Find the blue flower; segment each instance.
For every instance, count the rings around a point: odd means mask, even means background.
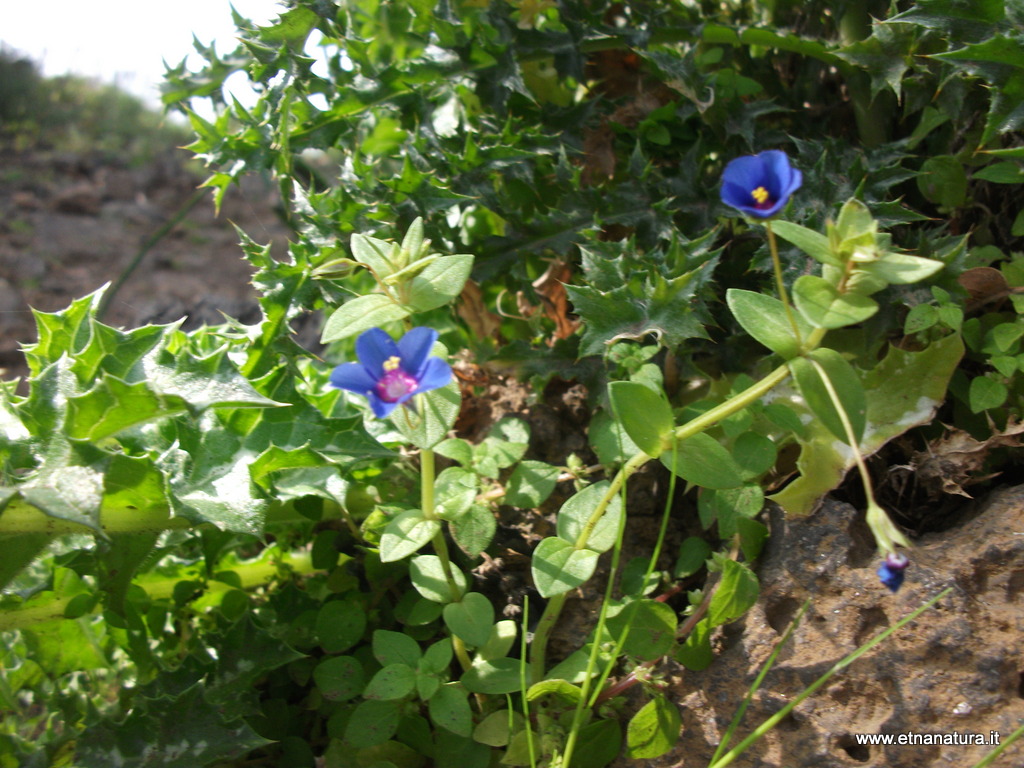
[[[791,167],[788,156],[781,150],[767,150],[756,155],[740,157],[730,161],[723,172],[720,196],[724,203],[752,217],[765,219],[774,216],[786,205],[791,194],[802,185],[802,172]]]
[[[385,331],[374,327],[360,335],[355,344],[359,363],[345,363],[336,367],[331,374],[330,381],[333,386],[367,397],[371,408],[378,418],[386,417],[398,406],[410,400],[414,395],[445,386],[452,378],[451,366],[439,357],[427,357],[439,334],[431,328],[419,327],[409,330],[397,344]]]
[[[886,556],[885,562],[877,569],[877,574],[882,584],[888,588],[894,593],[898,591],[904,581],[905,571],[909,564],[909,559],[904,555],[900,553],[891,553]]]

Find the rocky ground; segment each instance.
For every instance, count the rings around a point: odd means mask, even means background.
[[[751,613],[716,636],[717,659],[704,673],[689,673],[670,663],[660,670],[683,717],[682,738],[674,752],[646,765],[659,768],[705,765],[755,676],[806,598],[812,604],[746,713],[739,735],[771,715],[853,649],[948,586],[954,589],[934,608],[834,678],[735,763],[746,768],[972,766],[989,747],[945,746],[872,746],[857,744],[855,734],[1010,734],[1024,718],[1024,617],[1019,604],[1024,585],[1024,486],[997,491],[987,502],[967,507],[957,527],[920,537],[905,587],[893,596],[877,582],[876,556],[862,515],[849,505],[828,501],[817,514],[795,521],[771,515],[772,536],[758,569],[763,595]],[[19,346],[36,338],[29,306],[51,312],[123,275],[148,238],[184,206],[202,179],[173,156],[137,169],[85,156],[5,153],[0,156],[0,362],[8,377],[26,373]],[[229,195],[218,218],[209,199],[203,200],[144,256],[113,302],[105,322],[128,327],[187,318],[186,327],[219,322],[221,311],[249,323],[257,318],[249,264],[242,259],[232,221],[259,243],[273,242],[273,253],[284,255],[288,233],[276,213],[272,186],[253,181]],[[462,417],[481,426],[507,413],[528,419],[534,428],[537,447],[563,454],[585,449],[586,414],[578,412],[584,396],[568,386],[534,399],[511,379],[490,397],[471,402]],[[520,531],[505,556],[501,577],[510,609],[529,591],[527,550],[543,530]],[[638,476],[635,493],[655,495],[630,500],[631,509],[651,507],[630,523],[627,548],[650,548],[663,492]],[[577,639],[593,615],[593,602],[584,595],[571,603],[562,640]],[[1024,766],[1024,747],[1016,745],[994,765]],[[669,534],[676,543],[691,532],[679,528]]]
[[[50,312],[65,308],[72,300],[118,280],[148,240],[188,202],[203,178],[185,167],[185,151],[170,151],[153,163],[133,168],[105,158],[47,152],[20,153],[0,152],[0,364],[10,376],[26,373],[18,345],[35,340],[35,327],[29,307]],[[254,181],[228,195],[219,216],[215,216],[211,197],[201,200],[178,225],[152,246],[116,296],[104,322],[125,327],[187,319],[185,328],[221,321],[221,311],[250,323],[257,318],[250,266],[242,258],[232,221],[259,243],[274,242],[274,253],[284,255],[288,230],[280,223],[271,186]]]

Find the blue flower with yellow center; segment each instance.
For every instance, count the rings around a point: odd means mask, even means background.
[[[752,217],[766,219],[774,216],[785,206],[789,198],[802,184],[802,172],[791,166],[787,154],[779,150],[768,150],[758,154],[736,158],[728,163],[722,175],[721,198],[724,203]]]
[[[360,335],[355,344],[358,363],[345,363],[336,367],[331,374],[330,382],[334,386],[366,397],[374,414],[379,418],[386,417],[398,406],[410,400],[414,395],[442,387],[450,382],[452,374],[451,367],[441,358],[428,356],[439,335],[432,328],[418,327],[410,330],[397,343],[381,328],[372,328]]]

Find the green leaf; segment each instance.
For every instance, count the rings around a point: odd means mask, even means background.
[[[513,506],[525,508],[538,508],[550,495],[554,491],[561,473],[560,468],[541,461],[527,460],[518,464],[507,482],[504,503]]]
[[[795,358],[789,364],[801,394],[816,417],[842,442],[849,444],[849,438],[841,416],[818,369],[812,364],[811,360],[819,364],[837,396],[852,429],[855,439],[859,442],[863,436],[866,422],[866,399],[864,389],[853,367],[836,351],[821,347],[806,358]]]
[[[394,663],[386,666],[376,672],[367,685],[363,693],[364,698],[368,700],[382,700],[387,701],[404,699],[412,693],[416,686],[416,673],[413,668],[403,663]]]
[[[711,548],[703,538],[691,536],[684,540],[680,547],[672,573],[676,579],[683,579],[697,572],[704,566],[706,561],[711,555]]]
[[[350,648],[360,641],[366,628],[367,622],[365,607],[356,600],[351,598],[335,600],[324,603],[317,614],[315,626],[321,647],[328,653],[340,653]]]
[[[336,656],[324,659],[316,667],[313,672],[313,679],[322,696],[328,701],[342,702],[354,698],[361,693],[364,687],[364,670],[358,660],[350,656]]]
[[[491,660],[506,656],[514,644],[517,634],[517,623],[512,620],[502,620],[492,625],[491,631],[486,644],[477,649],[476,657],[482,660]]]
[[[444,605],[443,615],[445,623],[449,630],[469,646],[474,648],[485,645],[489,639],[494,622],[494,610],[489,600],[479,592],[468,592],[461,601]]]
[[[951,209],[963,206],[966,202],[968,181],[962,163],[953,156],[938,156],[929,158],[922,164],[921,171],[917,178],[917,185],[922,194],[930,201],[944,208]]]
[[[973,413],[980,413],[987,410],[999,407],[1004,404],[1009,394],[1007,387],[1002,383],[988,376],[978,376],[971,380],[968,395],[969,405]]]
[[[878,309],[878,304],[868,296],[856,293],[840,293],[833,285],[823,278],[812,275],[803,275],[796,280],[793,286],[793,296],[796,307],[807,322],[817,328],[833,329],[860,323],[874,315]]]
[[[740,618],[758,599],[759,585],[756,575],[745,565],[730,559],[724,559],[721,579],[708,608],[707,619],[713,628]]]
[[[326,344],[355,335],[374,327],[381,327],[406,317],[411,313],[409,309],[398,304],[385,294],[369,294],[351,299],[331,314],[324,326],[320,342]]]
[[[468,512],[475,499],[479,489],[476,475],[469,470],[457,467],[449,467],[442,471],[435,480],[435,511],[437,515],[446,520],[457,520]]]
[[[440,532],[441,524],[438,520],[427,519],[421,510],[406,510],[394,518],[386,527],[380,541],[380,558],[382,562],[394,562],[413,554]]]
[[[759,514],[764,505],[764,494],[759,484],[749,484],[731,489],[706,490],[697,502],[702,525],[706,528],[710,527],[711,523],[717,521],[719,536],[724,540],[731,539],[737,532],[738,519],[743,518],[752,518]]]
[[[497,521],[493,512],[483,505],[473,504],[465,515],[449,523],[449,528],[456,543],[468,556],[475,558],[491,544],[497,529]]]
[[[370,747],[385,742],[396,733],[401,716],[401,701],[366,700],[360,703],[352,713],[345,730],[345,741],[353,747],[358,748]]]
[[[786,359],[790,359],[800,353],[800,344],[795,337],[792,325],[780,300],[768,295],[739,289],[729,289],[726,295],[728,306],[739,323],[754,339]],[[812,328],[800,314],[791,313],[803,339],[811,333]]]
[[[414,397],[415,411],[404,407],[396,409],[389,418],[394,426],[407,440],[423,450],[429,450],[446,438],[448,432],[454,424],[461,406],[461,392],[457,382],[453,381],[444,387],[432,390]]]
[[[407,289],[406,305],[411,312],[425,312],[447,304],[459,296],[471,271],[474,257],[468,254],[458,254],[447,256],[441,256],[429,264],[409,282]]]
[[[757,521],[746,517],[738,517],[736,521],[740,540],[740,547],[747,561],[752,562],[758,557],[768,536],[768,527]]]
[[[641,660],[654,660],[666,654],[674,644],[677,625],[676,613],[672,607],[663,602],[650,599],[641,599],[624,605],[616,614],[609,616],[607,623],[608,630],[617,637],[628,631],[625,643],[621,646],[623,653]]]
[[[985,167],[973,173],[972,178],[976,180],[981,180],[1004,184],[1017,184],[1024,183],[1024,169],[1018,163],[1012,162],[999,162]]]
[[[521,680],[521,666],[524,662],[516,659],[506,658],[498,658],[489,661],[475,660],[470,668],[461,676],[460,681],[469,692],[485,694],[500,694],[513,693],[520,690]]]
[[[585,542],[579,540],[587,523],[610,487],[610,481],[602,480],[587,487],[571,497],[564,503],[557,516],[556,527],[558,537],[598,553],[603,553],[613,546],[618,537],[619,524],[622,513],[622,498],[615,494],[608,503],[602,516],[594,526]]]
[[[494,747],[503,747],[508,745],[512,734],[522,728],[523,717],[520,713],[503,709],[488,714],[475,728],[473,732],[473,740]]]
[[[733,458],[745,473],[745,479],[751,479],[761,476],[775,465],[778,452],[776,445],[770,438],[753,431],[748,431],[739,435],[735,440],[733,446]]]
[[[383,280],[404,267],[402,250],[398,244],[357,233],[352,235],[350,242],[353,258],[371,269],[378,280]]]
[[[419,644],[411,637],[403,633],[379,629],[374,631],[372,639],[373,656],[383,666],[398,663],[403,663],[411,667],[416,667],[422,655]]]
[[[473,727],[472,714],[467,693],[454,684],[450,683],[441,686],[429,700],[428,707],[431,721],[437,726],[451,732],[468,738],[473,735]]]
[[[531,568],[535,585],[542,597],[552,597],[578,587],[589,579],[595,570],[599,553],[586,549],[576,549],[573,544],[558,536],[544,538],[535,550],[532,557]]]
[[[664,444],[674,428],[674,420],[672,410],[662,394],[641,383],[628,381],[618,381],[610,383],[608,389],[613,412],[635,444],[646,454],[655,459],[662,452]]]
[[[940,261],[904,254],[889,252],[876,261],[860,264],[858,268],[890,284],[909,284],[921,281],[935,274],[943,268],[944,264]]]
[[[467,584],[465,574],[453,564],[451,569],[457,593],[453,594],[452,589],[446,579],[441,560],[435,555],[421,555],[414,558],[410,563],[410,578],[415,589],[425,598],[437,603],[449,603],[458,600],[466,592]]]
[[[930,344],[925,350],[910,352],[890,347],[885,359],[863,377],[867,406],[865,436],[861,441],[860,448],[865,457],[911,427],[930,422],[936,408],[944,401],[949,380],[964,352],[963,341],[957,333]],[[808,422],[805,433],[798,438],[801,448],[797,464],[801,475],[770,498],[792,515],[806,515],[815,508],[821,496],[837,486],[854,462],[849,450],[837,443],[831,432],[807,410],[806,405],[794,399],[789,402],[789,408],[804,415]]]
[[[826,236],[802,226],[789,222],[780,220],[772,222],[772,231],[780,237],[796,246],[816,260],[822,263],[842,268],[843,263],[839,256],[832,252],[829,241]]]
[[[739,486],[743,481],[744,471],[733,459],[729,452],[716,440],[705,433],[699,433],[676,443],[674,450],[667,450],[660,458],[664,465],[686,481],[705,488],[731,488]]]
[[[706,617],[695,626],[693,630],[683,643],[678,647],[674,655],[675,660],[682,664],[688,669],[694,671],[700,671],[705,669],[712,663],[714,656],[710,640],[713,629]]]
[[[680,736],[681,718],[676,704],[661,696],[656,696],[637,712],[628,724],[626,738],[627,742],[626,755],[629,759],[653,759],[665,754],[675,746]]]

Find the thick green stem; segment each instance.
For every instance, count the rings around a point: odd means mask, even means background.
[[[15,498],[10,501],[0,514],[0,538],[29,534],[45,534],[54,536],[72,533],[96,533],[95,529],[87,524],[48,515],[21,499]],[[157,533],[165,530],[189,528],[194,524],[182,517],[171,517],[168,510],[156,510],[144,511],[136,509],[109,507],[102,510],[98,526],[102,532],[109,535],[131,533]]]
[[[307,574],[315,572],[309,552],[276,552],[272,554],[265,554],[257,560],[242,562],[231,566],[229,570],[238,577],[240,589],[250,589],[266,583],[277,575],[282,564],[298,574]],[[55,596],[49,599],[39,596],[22,607],[0,611],[0,632],[30,627],[40,623],[63,619],[65,611],[73,596]],[[147,575],[134,582],[142,587],[151,599],[157,600],[171,597],[177,584],[181,581],[182,577],[159,578]],[[223,582],[210,580],[205,587],[208,592],[224,592],[236,587]]]

